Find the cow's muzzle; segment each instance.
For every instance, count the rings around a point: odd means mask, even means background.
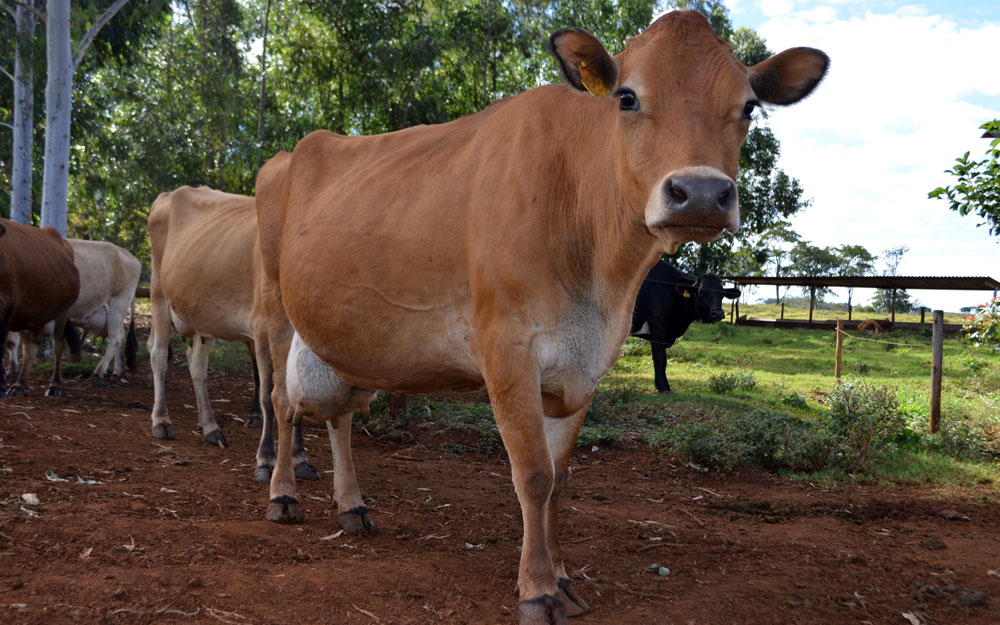
[[[679,243],[686,241],[707,242],[716,239],[725,229],[735,233],[739,226],[738,192],[735,184],[731,178],[715,168],[707,167],[688,167],[677,170],[666,176],[658,193],[654,193],[646,212],[647,226],[655,233],[656,229],[661,229],[666,237]]]

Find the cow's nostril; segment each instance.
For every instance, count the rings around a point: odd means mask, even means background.
[[[688,199],[688,195],[682,188],[678,186],[672,181],[668,180],[667,183],[667,191],[671,198],[678,204],[684,204]]]
[[[728,188],[718,196],[718,203],[719,207],[725,210],[728,210],[731,203],[732,196],[731,189]]]

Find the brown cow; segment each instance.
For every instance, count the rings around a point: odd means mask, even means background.
[[[877,334],[886,332],[890,330],[894,324],[887,319],[881,320],[868,319],[863,321],[858,324],[857,329],[859,331]]]
[[[251,418],[260,419],[258,360],[253,343],[252,315],[255,305],[255,288],[260,270],[256,212],[253,198],[225,193],[205,187],[193,188],[185,186],[169,193],[161,193],[153,204],[148,221],[152,250],[150,296],[153,316],[148,343],[154,382],[154,405],[152,415],[152,433],[155,438],[173,439],[173,428],[168,414],[165,396],[165,377],[171,327],[191,341],[187,356],[196,398],[199,424],[207,442],[225,446],[225,437],[214,418],[207,390],[208,353],[216,339],[248,344],[254,369],[255,390]],[[316,480],[319,476],[306,460],[300,430],[295,431],[295,472],[300,477]],[[276,458],[272,446],[262,442],[256,470],[258,480],[268,481]],[[262,439],[270,440],[271,424],[265,421]]]
[[[302,139],[291,154],[278,154],[263,167],[257,179],[257,207],[266,285],[267,334],[274,360],[274,410],[288,415],[283,354],[287,353],[294,327],[307,347],[344,382],[355,387],[410,393],[487,388],[498,427],[511,462],[513,483],[521,506],[524,533],[518,577],[518,621],[523,625],[565,623],[565,617],[588,609],[567,576],[557,538],[559,497],[565,483],[570,455],[597,383],[616,360],[629,330],[632,306],[644,275],[664,251],[673,253],[683,241],[709,241],[739,224],[736,190],[738,154],[759,103],[790,104],[808,95],[825,74],[829,59],[817,50],[796,47],[747,69],[699,13],[674,12],[657,20],[613,59],[594,36],[580,29],[559,30],[550,41],[569,83],[536,88],[454,122],[368,137],[346,137],[319,130]],[[300,520],[288,446],[290,422],[280,418],[278,462],[270,486],[269,520]]]
[[[80,284],[79,273],[73,261],[73,249],[54,228],[49,227],[41,229],[16,223],[0,218],[0,345],[6,345],[7,333],[25,331],[35,334],[42,332],[46,325],[53,322],[55,328],[56,360],[51,382],[45,395],[61,396],[60,358],[64,341],[69,343],[74,355],[80,354],[80,337],[68,319],[67,311],[78,296]],[[21,361],[20,372],[10,391],[13,395],[27,390],[29,373],[27,359]],[[7,391],[4,376],[0,373],[0,398],[7,398]],[[21,341],[27,343],[27,337],[23,336]],[[0,372],[4,369],[0,361]]]

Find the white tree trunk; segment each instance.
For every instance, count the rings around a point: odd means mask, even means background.
[[[73,71],[70,32],[70,0],[47,0],[47,24],[46,28],[47,44],[46,126],[41,225],[55,227],[64,237],[66,234],[70,136],[72,101],[72,79]]]
[[[11,220],[18,223],[31,224],[31,212],[33,151],[33,68],[32,55],[35,23],[36,19],[33,12],[21,4],[17,4],[15,18],[17,29],[17,37],[14,73],[14,100],[11,202]]]

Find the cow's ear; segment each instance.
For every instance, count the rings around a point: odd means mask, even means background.
[[[598,96],[603,96],[616,90],[618,79],[618,67],[614,60],[608,53],[601,42],[596,36],[581,28],[567,28],[556,31],[550,38],[550,49],[558,60],[563,74],[568,82],[577,89]]]
[[[820,50],[804,47],[788,49],[748,69],[749,79],[754,92],[761,101],[773,104],[786,105],[794,103],[809,95],[824,76],[829,66],[829,57]]]
[[[741,297],[741,290],[734,288],[724,289],[723,293],[725,298],[734,299]]]

